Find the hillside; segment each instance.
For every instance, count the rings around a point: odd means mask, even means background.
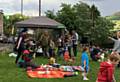
[[[114,14],[110,16],[106,16],[106,19],[108,19],[112,21],[115,25],[113,30],[110,31],[115,31],[120,30],[120,12],[117,12],[115,13]]]
[[[106,16],[107,19],[114,20],[120,20],[120,12],[118,12],[114,13],[114,14],[110,16]]]

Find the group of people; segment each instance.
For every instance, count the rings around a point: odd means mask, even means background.
[[[15,49],[18,53],[17,57],[16,58],[15,63],[22,67],[26,67],[30,66],[34,68],[37,68],[38,66],[32,62],[32,57],[34,57],[34,51],[35,53],[38,49],[41,49],[39,53],[38,51],[37,54],[43,53],[43,56],[50,58],[55,56],[55,45],[56,47],[54,40],[49,36],[48,31],[45,31],[41,36],[38,42],[37,40],[35,44],[35,42],[32,38],[31,36],[33,33],[32,31],[24,29],[19,35],[18,39],[16,43]],[[114,76],[114,69],[117,64],[120,60],[119,52],[120,48],[119,46],[120,42],[118,38],[118,40],[112,39],[114,38],[108,37],[111,39],[114,41],[115,41],[115,46],[112,53],[109,55],[108,56],[108,61],[102,62],[100,65],[100,69],[98,74],[97,81],[95,82],[116,82]],[[56,42],[57,43],[58,51],[57,50],[58,56],[59,56],[63,57],[65,52],[68,51],[70,58],[73,56],[76,57],[77,55],[78,38],[78,34],[74,30],[70,33],[68,32],[63,35],[60,36]],[[86,46],[85,48],[84,46],[82,53],[81,60],[82,66],[84,69],[84,73],[82,74],[83,78],[83,80],[90,80],[87,78],[87,74],[89,69],[89,59]],[[96,52],[93,53],[93,49],[91,47],[91,58],[96,61],[96,59],[93,54],[100,52],[100,51],[99,47],[96,47]],[[117,33],[117,37],[120,38],[120,37],[118,37],[120,34],[120,33]],[[72,55],[71,51],[73,48],[73,54],[75,55]],[[119,68],[119,63],[118,66]],[[36,49],[37,46],[37,50]],[[29,54],[31,55],[28,55]]]
[[[100,64],[100,66],[97,78],[96,82],[116,82],[114,74],[115,69],[116,65],[120,65],[118,64],[120,60],[120,56],[118,52],[114,51],[113,51],[107,55],[107,60],[106,61],[102,61]],[[89,56],[87,52],[88,52],[88,48],[84,47],[86,48],[83,48],[81,59],[82,67],[84,68],[84,72],[82,73],[83,79],[84,80],[89,80],[87,77],[87,75],[89,71]]]
[[[112,40],[115,42],[114,45],[113,49],[107,50],[110,52],[108,53],[107,54],[107,61],[102,61],[100,64],[100,66],[96,82],[116,82],[114,74],[115,68],[117,65],[119,69],[120,65],[120,31],[118,31],[117,34],[117,39],[115,39],[111,37],[108,38]],[[87,52],[87,48],[83,48],[81,59],[82,63],[82,67],[83,67],[85,71],[84,72],[82,75],[83,76],[83,80],[90,80],[87,78],[87,74],[89,69],[89,57]],[[93,61],[97,61],[98,57],[96,56],[101,55],[103,54],[98,54],[102,52],[103,53],[104,53],[106,52],[102,51],[101,50],[99,46],[95,47],[94,45],[94,47],[90,49],[90,54],[91,58]]]
[[[38,66],[36,65],[32,62],[32,58],[34,57],[35,45],[35,43],[32,37],[33,33],[33,31],[31,30],[23,29],[20,33],[17,40],[14,50],[17,52],[17,56],[15,62],[18,66],[26,68],[26,67],[30,66],[34,68],[35,68]]]
[[[110,39],[115,42],[114,43],[113,51],[118,52],[120,55],[120,31],[119,31],[115,34],[117,35],[117,39],[111,38],[113,37],[107,37]],[[120,68],[120,63],[119,61],[118,67]]]
[[[19,59],[23,59],[24,53],[25,50],[29,50],[30,54],[33,55],[34,58],[36,53],[36,55],[42,55],[48,58],[55,57],[56,54],[55,51],[56,46],[58,48],[57,51],[58,56],[64,57],[65,52],[67,51],[70,53],[68,54],[70,58],[72,57],[71,52],[72,48],[73,50],[75,58],[77,55],[77,51],[78,39],[78,35],[74,30],[70,33],[68,32],[63,35],[60,36],[57,41],[54,41],[52,37],[49,35],[48,31],[45,30],[44,33],[43,33],[38,41],[34,41],[33,36],[32,38],[33,32],[33,31],[27,29],[23,29],[19,34],[15,47],[15,51],[19,52],[16,54],[18,54],[15,61],[16,65],[18,63]],[[24,60],[26,61],[25,58]]]
[[[105,57],[108,57],[106,56],[112,52],[112,49],[110,48],[101,48],[98,46],[93,45],[92,47],[91,45],[89,52],[90,50],[90,56],[93,61],[104,61]]]
[[[68,32],[64,35],[61,35],[58,39],[57,44],[58,42],[58,54],[59,56],[63,56],[64,52],[67,51],[69,52],[70,59],[72,56],[76,57],[77,56],[77,52],[78,40],[78,36],[77,31],[76,33],[73,29],[72,33]],[[73,56],[72,53],[72,49],[73,51]]]
[[[45,31],[41,36],[40,40],[37,42],[39,42],[38,46],[42,46],[41,47],[43,51],[43,55],[48,57],[49,58],[53,56],[55,56],[55,47],[57,47],[57,52],[58,56],[63,57],[63,56],[66,50],[67,51],[69,52],[70,59],[72,56],[72,48],[73,50],[73,56],[77,57],[75,56],[77,56],[77,51],[78,39],[78,35],[76,31],[75,33],[74,29],[71,33],[67,32],[66,33],[62,35],[63,34],[59,35],[59,36],[56,42],[55,40],[54,42],[53,38],[50,37],[48,33],[48,31]]]

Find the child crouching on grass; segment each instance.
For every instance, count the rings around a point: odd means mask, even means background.
[[[22,57],[21,58],[18,63],[18,66],[22,68],[33,67],[31,68],[35,68],[39,67],[32,62],[32,57],[30,56],[30,52],[28,50],[24,50],[23,53]]]
[[[37,65],[32,62],[34,51],[34,49],[33,50],[32,47],[33,45],[33,49],[34,47],[32,41],[30,40],[26,42],[26,47],[25,45],[26,49],[21,53],[23,53],[21,58],[18,63],[18,66],[23,68],[32,67],[33,69],[39,67]]]
[[[82,66],[84,69],[84,73],[82,73],[83,79],[84,80],[90,80],[87,78],[87,74],[89,69],[89,59],[88,55],[86,51],[87,51],[87,50],[86,46],[85,48],[83,48],[81,60],[82,60],[81,63],[82,61]]]
[[[108,61],[104,62],[103,61],[100,65],[100,68],[98,74],[97,81],[95,82],[116,82],[114,75],[114,71],[115,67],[118,63],[120,61],[120,57],[118,53],[114,52],[110,55],[109,54]]]

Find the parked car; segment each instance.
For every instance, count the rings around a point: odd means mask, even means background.
[[[1,35],[0,38],[0,42],[5,43],[7,42],[7,37],[5,35]]]
[[[8,37],[7,42],[8,43],[14,43],[14,39],[13,36],[9,36],[11,37]]]
[[[4,35],[0,36],[0,42],[3,43],[7,43],[8,42],[8,38]]]
[[[0,38],[0,42],[3,41],[3,37],[1,35]]]

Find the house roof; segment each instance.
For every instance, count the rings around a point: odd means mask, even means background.
[[[44,16],[38,16],[40,17],[35,17],[22,21],[16,23],[15,26],[25,28],[25,27],[30,28],[64,28],[66,27],[62,24],[54,20]]]

